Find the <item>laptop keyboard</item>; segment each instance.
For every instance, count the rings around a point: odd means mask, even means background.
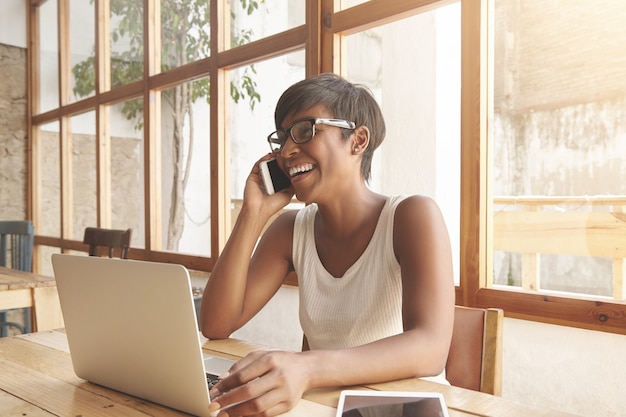
[[[206,373],[206,376],[208,388],[209,390],[213,388],[219,381],[219,380],[218,376],[208,373]]]

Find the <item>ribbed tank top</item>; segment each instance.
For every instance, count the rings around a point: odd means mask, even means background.
[[[396,207],[404,198],[400,196],[394,196],[386,201],[369,244],[359,258],[345,273],[341,278],[335,278],[326,270],[319,258],[315,242],[314,225],[318,205],[311,204],[300,210],[295,219],[293,242],[293,264],[298,277],[299,293],[299,312],[300,322],[311,349],[335,349],[353,347],[403,332],[402,315],[402,285],[399,265],[395,257],[393,246],[393,224]]]

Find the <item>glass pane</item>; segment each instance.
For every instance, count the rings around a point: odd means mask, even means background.
[[[211,193],[210,180],[209,101],[209,78],[182,84],[162,92],[161,97],[161,148],[162,155],[161,166],[163,233],[162,249],[206,256],[210,255],[211,230],[210,225],[210,199]]]
[[[626,226],[623,215],[626,208],[626,88],[624,73],[626,66],[626,9],[621,1],[603,0],[585,2],[528,0],[523,2],[503,0],[495,2],[494,107],[493,149],[494,225],[494,274],[492,283],[531,290],[551,290],[624,299],[623,287]]]
[[[59,107],[59,74],[58,69],[59,65],[58,54],[58,27],[57,0],[50,0],[43,3],[39,8],[39,31],[40,29],[39,44],[40,48],[39,63],[40,68],[38,73],[39,79],[39,88],[40,108],[33,111],[36,113],[42,113]]]
[[[70,48],[72,79],[72,92],[71,101],[75,101],[84,97],[94,96],[95,92],[95,44],[94,3],[81,0],[72,0],[70,4]]]
[[[266,138],[268,134],[275,130],[274,119],[275,106],[280,96],[287,87],[305,78],[305,55],[303,50],[230,71],[231,87],[243,95],[231,99],[229,111],[231,115],[228,132],[231,146],[231,165],[230,169],[231,185],[231,220],[233,224],[240,210],[246,179],[255,162],[270,151]],[[258,94],[257,99],[252,99],[250,95],[243,87],[249,80],[254,86],[254,91]],[[271,83],[260,81],[268,79],[276,80]],[[281,78],[276,78],[276,74],[281,74]]]
[[[459,270],[458,266],[460,226],[460,41],[460,4],[456,3],[347,37],[347,77],[350,81],[367,85],[373,92],[382,108],[387,128],[386,138],[373,156],[371,188],[386,195],[405,194],[420,194],[432,197],[442,210],[451,239],[455,266],[455,282],[459,284]]]
[[[52,266],[51,258],[52,254],[57,253],[61,253],[61,249],[56,247],[51,247],[49,246],[37,245],[38,251],[35,253],[38,253],[40,262],[39,263],[40,267],[39,274],[47,276],[54,276],[54,272]],[[84,252],[80,254],[84,254]]]
[[[340,2],[341,6],[341,10],[344,10],[354,6],[362,4],[367,2],[370,0],[341,0]]]
[[[161,0],[161,59],[163,71],[210,56],[210,37],[209,0],[195,0],[183,2],[179,0]]]
[[[143,25],[143,1],[129,0],[119,0],[111,3],[111,7],[110,26],[111,30],[110,37],[111,59],[111,87],[114,88],[142,79],[143,75],[143,44],[144,40]]]
[[[111,147],[110,177],[111,181],[111,228],[116,229],[132,229],[131,247],[145,248],[145,229],[144,158],[144,144],[143,137],[144,133],[143,100],[140,98],[110,106],[109,123]]]
[[[90,112],[72,117],[70,123],[72,150],[71,148],[72,206],[72,236],[67,237],[82,242],[85,228],[97,226],[96,170],[95,113]]]
[[[39,179],[40,199],[40,208],[41,221],[35,233],[39,235],[55,237],[61,237],[61,216],[60,209],[61,205],[60,180],[60,167],[59,126],[59,122],[55,122],[40,126],[38,147],[39,151],[39,166],[41,175]]]
[[[247,0],[241,0],[230,2],[231,9],[230,12],[231,19],[230,26],[230,46],[233,47],[244,44],[267,37],[304,24],[305,18],[306,2],[299,0],[277,1]]]

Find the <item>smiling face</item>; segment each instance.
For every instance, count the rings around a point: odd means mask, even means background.
[[[313,110],[318,106],[323,106],[323,114],[352,122],[357,126],[355,131],[325,126],[317,126],[321,129],[330,130],[338,130],[343,133],[346,140],[352,132],[364,134],[367,138],[359,140],[362,178],[366,181],[370,178],[373,153],[383,141],[386,131],[384,119],[380,108],[371,92],[366,86],[352,83],[334,73],[325,73],[311,76],[292,85],[282,94],[277,103],[274,117],[276,129],[292,126],[294,121],[314,115]]]
[[[357,177],[360,181],[360,164],[352,153],[350,137],[345,139],[341,128],[319,124],[315,126],[316,133],[312,140],[302,144],[296,144],[290,137],[285,143],[277,156],[278,161],[284,171],[288,173],[297,197],[300,201],[309,202],[317,202],[341,192],[348,183],[353,184],[348,179]],[[287,129],[297,121],[308,118],[332,118],[334,115],[322,105],[318,105],[306,110],[299,111],[286,116],[280,128]]]

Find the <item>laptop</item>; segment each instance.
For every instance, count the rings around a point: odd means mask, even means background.
[[[52,261],[73,367],[77,376],[96,384],[198,416],[210,416],[209,405],[208,380],[229,370],[234,361],[203,355],[188,271],[182,265],[60,254],[52,254]]]

